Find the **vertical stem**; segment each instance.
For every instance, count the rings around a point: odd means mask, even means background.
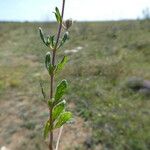
[[[58,150],[58,148],[60,140],[61,134],[62,134],[63,126],[60,127],[62,128],[60,128],[58,137],[55,150]]]
[[[62,12],[61,13],[62,19],[59,25],[58,30],[56,41],[56,43],[53,51],[52,62],[53,67],[55,64],[55,57],[58,44],[61,32],[62,28],[62,22],[64,14],[65,2],[65,0],[63,0],[62,8]]]
[[[53,95],[53,84],[54,80],[54,76],[53,73],[50,77],[50,99],[52,99]],[[50,137],[49,142],[49,150],[53,150],[53,131],[51,131],[50,134],[49,139]],[[51,128],[53,128],[52,119],[52,112],[53,108],[51,107],[49,110],[49,115],[50,119],[49,117]]]
[[[55,60],[56,52],[60,36],[62,28],[62,21],[61,21],[59,25],[58,30],[56,41],[55,47],[54,47],[52,55],[52,64],[54,68],[55,65]],[[49,96],[51,100],[53,98],[53,94],[54,82],[54,73],[52,73],[50,77],[50,96]],[[53,150],[53,131],[50,132],[49,141],[49,150]],[[49,117],[51,128],[53,128],[52,117],[53,105],[49,110]],[[65,0],[63,0],[62,9],[62,14],[61,12],[62,19],[63,20],[64,11],[65,5]]]

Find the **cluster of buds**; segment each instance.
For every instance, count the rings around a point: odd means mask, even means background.
[[[62,23],[64,24],[62,24],[64,29],[67,30],[71,27],[73,23],[72,19],[67,19],[67,20]]]

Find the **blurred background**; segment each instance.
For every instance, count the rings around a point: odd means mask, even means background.
[[[73,122],[65,126],[61,137],[60,150],[149,150],[150,148],[150,84],[150,0],[128,0],[124,1],[116,0],[66,0],[65,19],[71,18],[75,21],[70,31],[70,39],[58,53],[57,62],[65,55],[68,56],[68,62],[63,71],[56,78],[55,84],[65,77],[69,83],[69,88],[65,96],[69,104],[68,110],[72,111],[74,115]],[[44,123],[48,117],[48,111],[47,107],[43,101],[40,84],[42,84],[47,94],[49,90],[48,75],[44,65],[45,53],[50,50],[42,44],[37,28],[42,27],[45,33],[54,34],[57,30],[57,26],[53,12],[56,6],[61,7],[61,0],[6,0],[4,1],[0,0],[0,150],[40,150],[47,149],[47,141],[44,141],[42,133]],[[59,132],[56,130],[55,138]]]

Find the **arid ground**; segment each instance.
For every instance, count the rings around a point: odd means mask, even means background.
[[[139,90],[132,89],[131,86],[128,86],[133,78],[139,80],[150,80],[150,20],[138,21],[102,22],[80,23],[75,23],[70,31],[70,39],[63,49],[59,50],[57,60],[65,54],[68,56],[68,62],[61,74],[56,77],[56,83],[65,77],[69,83],[69,88],[65,96],[70,105],[67,109],[71,110],[74,115],[73,121],[64,127],[60,145],[60,150],[150,150],[150,94]],[[45,54],[49,49],[43,45],[39,36],[38,27],[41,26],[45,32],[53,34],[57,29],[54,23],[0,23],[0,148],[4,146],[10,150],[47,150],[47,142],[43,138],[43,126],[48,117],[48,110],[46,105],[43,101],[40,86],[40,81],[48,95],[49,89],[48,75],[44,65]],[[57,130],[55,136],[57,136]]]

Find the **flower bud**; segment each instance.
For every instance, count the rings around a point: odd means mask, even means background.
[[[73,23],[72,19],[67,19],[67,20],[63,22],[63,27],[67,30],[71,27]]]

